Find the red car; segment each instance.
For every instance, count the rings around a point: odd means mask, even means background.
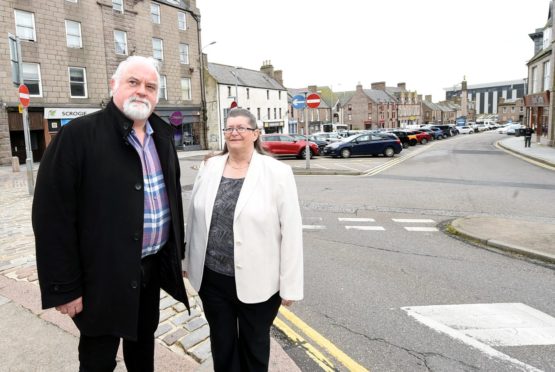
[[[421,131],[415,130],[414,131],[406,132],[408,133],[416,135],[417,139],[417,141],[421,144],[425,144],[430,141],[432,140],[432,136],[429,133]]]
[[[282,134],[265,134],[261,135],[262,147],[268,152],[277,155],[294,155],[301,159],[305,158],[306,140],[298,140],[288,135]],[[319,155],[319,151],[318,146],[314,143],[309,141],[310,154],[311,158],[315,155]]]

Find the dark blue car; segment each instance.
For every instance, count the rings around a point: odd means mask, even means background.
[[[398,138],[368,133],[364,133],[362,134],[354,135],[346,138],[341,141],[330,144],[324,148],[324,155],[335,157],[342,156],[340,157],[346,158],[359,155],[377,155],[382,154],[387,157],[391,157],[402,152],[402,147],[401,142]]]

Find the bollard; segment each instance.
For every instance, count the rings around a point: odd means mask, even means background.
[[[12,171],[14,172],[18,172],[20,171],[20,167],[19,158],[17,157],[12,157]]]

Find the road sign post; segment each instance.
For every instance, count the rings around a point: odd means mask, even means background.
[[[308,108],[314,109],[319,107],[320,103],[320,97],[317,93],[312,93],[307,96],[307,92],[305,92],[305,100],[307,108],[305,109],[306,115],[305,120],[306,142],[305,153],[306,165],[306,169],[310,169],[310,150],[308,137],[309,133],[308,128],[308,118],[309,112]]]
[[[22,84],[18,88],[19,96],[19,101],[23,107],[23,121],[24,137],[26,149],[26,158],[27,180],[29,196],[34,194],[33,164],[33,157],[31,144],[29,123],[28,114],[28,108],[30,101],[30,94],[28,89],[26,85]],[[20,69],[20,81],[23,81],[22,74],[22,69]]]

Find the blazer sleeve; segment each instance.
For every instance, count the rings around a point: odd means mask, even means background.
[[[81,264],[79,256],[79,242],[77,228],[77,198],[80,178],[79,161],[76,141],[70,128],[63,127],[46,150],[40,164],[37,179],[32,208],[32,222],[35,238],[37,267],[41,292],[42,304],[44,309],[68,303],[82,295],[81,270]]]
[[[285,174],[280,175],[280,180],[276,180],[280,185],[277,196],[278,200],[277,204],[281,229],[280,274],[280,294],[281,298],[289,300],[301,300],[303,297],[304,277],[303,268],[303,248],[302,221],[296,185],[291,167],[285,167]]]

